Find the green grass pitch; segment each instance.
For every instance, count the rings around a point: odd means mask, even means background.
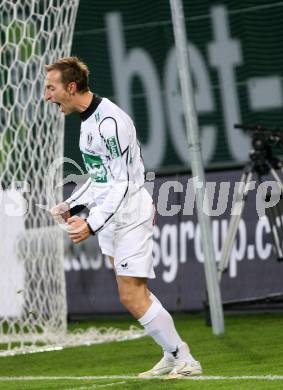
[[[153,390],[166,389],[226,389],[230,390],[239,389],[283,389],[283,313],[263,313],[257,314],[226,315],[225,321],[226,329],[225,334],[220,336],[213,336],[210,328],[206,326],[201,315],[184,314],[174,316],[177,328],[183,338],[188,341],[195,357],[201,361],[204,372],[201,380],[144,380],[134,377],[138,373],[148,369],[160,359],[161,355],[159,347],[148,337],[125,342],[118,342],[66,349],[61,351],[40,353],[10,357],[0,358],[0,389],[29,390],[38,389],[42,390],[49,389],[118,389]],[[93,322],[81,323],[71,323],[70,328],[86,326],[114,326],[125,330],[135,321],[128,317],[113,317],[108,319],[100,318]]]

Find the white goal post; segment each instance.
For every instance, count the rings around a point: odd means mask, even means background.
[[[56,106],[44,103],[44,65],[70,54],[74,27],[79,0],[2,0],[0,6],[0,199],[1,203],[0,216],[0,356],[33,351],[56,349],[66,345],[88,344],[116,339],[124,339],[130,335],[137,337],[144,332],[126,331],[100,332],[96,329],[88,331],[83,338],[81,334],[67,334],[67,314],[64,271],[63,231],[56,226],[46,209],[37,205],[48,205],[48,195],[46,189],[46,173],[53,161],[63,156],[64,118]],[[58,202],[62,200],[62,187],[54,188],[54,200]],[[63,174],[62,167],[56,170],[54,181],[58,183],[62,181]]]

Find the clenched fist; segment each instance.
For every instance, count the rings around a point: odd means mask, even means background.
[[[65,202],[63,202],[56,205],[50,209],[50,212],[54,220],[58,223],[63,223],[67,222],[68,218],[70,218],[71,217],[69,205]]]
[[[68,231],[69,236],[74,243],[78,243],[86,239],[91,235],[91,231],[89,226],[86,221],[82,218],[78,216],[73,216],[67,220],[68,227],[67,231]]]

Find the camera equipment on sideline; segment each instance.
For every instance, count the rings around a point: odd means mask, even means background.
[[[259,176],[269,174],[270,172],[270,166],[275,169],[282,169],[282,162],[278,158],[273,155],[272,147],[279,147],[283,148],[283,131],[277,128],[273,129],[268,129],[263,127],[259,125],[245,125],[237,124],[233,127],[237,129],[242,129],[246,132],[250,133],[252,137],[252,144],[253,148],[249,155],[250,159],[254,166],[254,170]]]
[[[253,148],[249,154],[250,160],[244,168],[241,178],[242,183],[236,196],[236,200],[232,208],[228,231],[226,239],[224,243],[218,269],[218,273],[219,281],[221,281],[222,274],[228,267],[231,252],[235,239],[240,220],[242,215],[250,183],[254,173],[257,179],[261,184],[263,176],[271,174],[277,183],[280,194],[280,201],[274,206],[266,209],[266,214],[268,218],[274,242],[274,247],[278,260],[283,260],[283,207],[282,203],[283,184],[276,170],[282,171],[283,163],[279,158],[273,155],[272,147],[278,146],[283,148],[283,131],[277,128],[273,129],[268,129],[258,125],[251,125],[237,124],[233,126],[238,129],[242,129],[247,132],[252,136],[252,144]],[[271,193],[266,196],[266,201],[271,200]]]

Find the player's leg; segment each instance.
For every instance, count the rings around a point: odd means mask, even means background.
[[[116,275],[117,282],[120,300],[121,302],[136,319],[141,318],[148,309],[151,306],[152,302],[149,296],[149,292],[146,283],[145,278],[139,278],[127,276],[122,276]]]
[[[127,207],[121,216],[116,216],[117,224],[113,237],[115,252],[114,264],[121,303],[126,307],[145,329],[147,333],[163,348],[164,355],[160,362],[151,370],[143,374],[143,376],[154,376],[167,374],[172,371],[172,367],[184,372],[184,375],[195,375],[201,373],[201,368],[199,363],[195,361],[190,353],[188,346],[180,337],[176,330],[173,320],[171,316],[154,295],[149,293],[147,286],[147,279],[155,277],[152,252],[153,248],[153,220],[154,212],[152,204],[152,200],[146,190],[141,190],[138,195],[130,198],[129,202],[131,214]]]
[[[139,375],[144,377],[149,376],[157,376],[169,374],[174,370],[181,368],[186,375],[196,375],[201,373],[201,369],[200,365],[192,356],[186,343],[180,337],[175,327],[172,317],[157,299],[147,288],[146,278],[124,276],[116,275],[120,299],[121,302],[146,330],[147,334],[151,336],[162,348],[164,352],[163,358],[150,370]],[[181,375],[177,372],[173,374]]]

